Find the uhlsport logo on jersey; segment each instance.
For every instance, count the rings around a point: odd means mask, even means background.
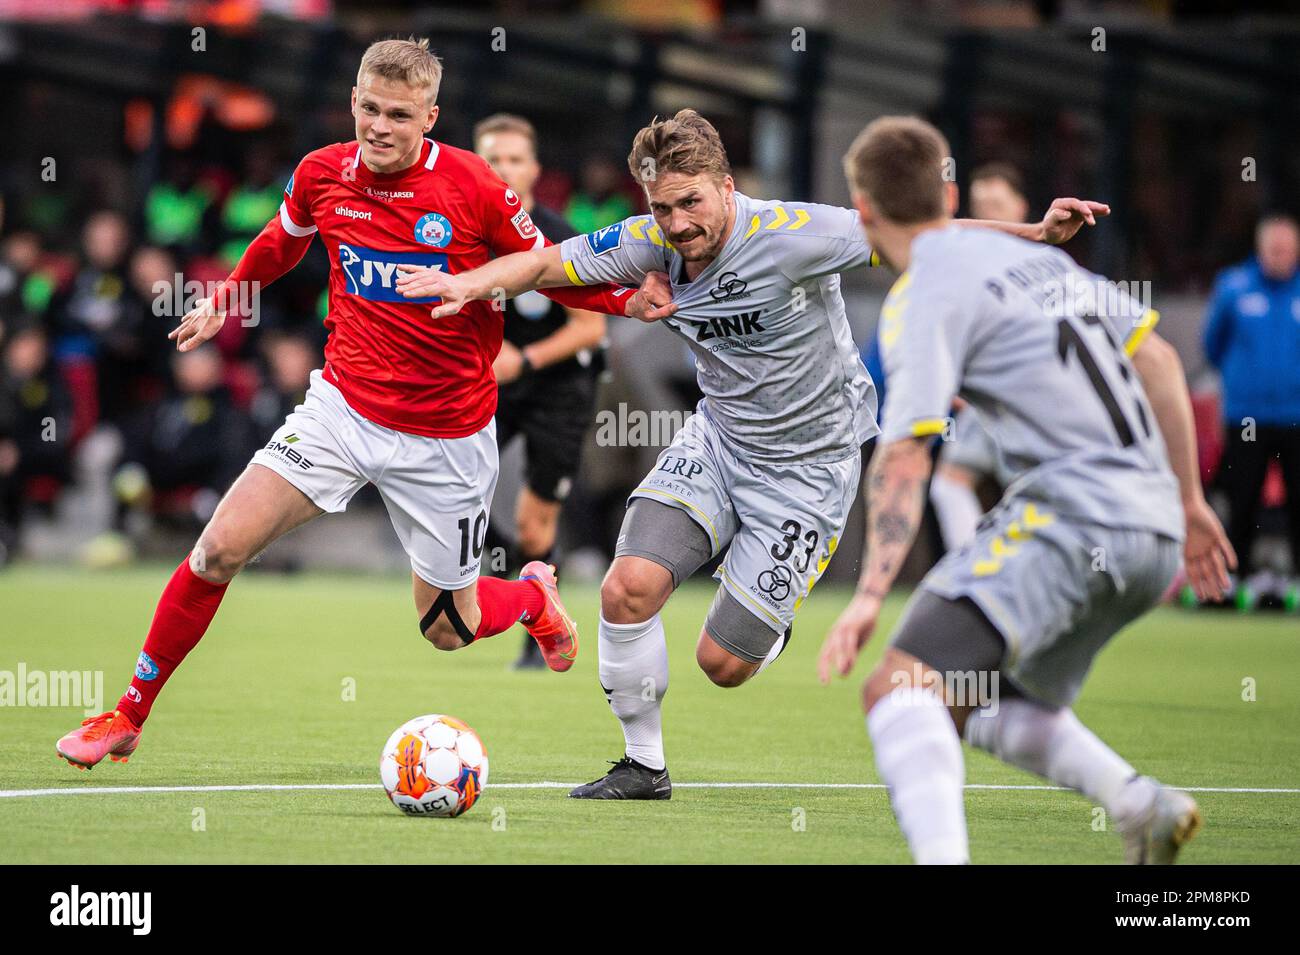
[[[440,301],[439,297],[405,298],[396,289],[396,280],[402,274],[396,270],[399,263],[438,268],[448,272],[448,254],[386,251],[339,243],[339,262],[345,277],[345,292],[372,301],[414,303],[431,303]]]
[[[593,254],[599,256],[620,248],[624,222],[620,221],[585,235],[586,240]]]
[[[425,244],[438,248],[443,248],[450,244],[453,236],[453,230],[450,221],[443,215],[437,212],[429,212],[420,218],[416,223],[414,233],[417,240]]]

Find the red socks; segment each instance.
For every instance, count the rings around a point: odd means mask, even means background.
[[[200,578],[190,569],[188,554],[170,579],[159,601],[130,686],[116,707],[137,726],[141,726],[148,717],[154,701],[172,673],[203,636],[220,604],[228,584],[212,584]]]
[[[200,578],[190,569],[188,555],[171,577],[159,601],[130,686],[117,705],[117,709],[137,726],[143,725],[158,694],[171,675],[207,631],[229,584],[212,584]],[[482,576],[478,581],[477,598],[481,619],[475,634],[476,639],[503,632],[518,622],[532,623],[545,610],[545,597],[539,586],[527,581],[510,581]]]
[[[477,602],[482,617],[475,633],[475,640],[503,632],[518,622],[531,623],[539,617],[545,608],[545,597],[540,587],[530,581],[506,580],[490,577],[479,577],[477,584]]]

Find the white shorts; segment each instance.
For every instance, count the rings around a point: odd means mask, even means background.
[[[476,581],[499,467],[494,420],[476,434],[459,438],[431,438],[395,431],[368,420],[349,406],[340,391],[317,370],[312,372],[307,396],[251,461],[276,471],[326,512],[339,513],[362,486],[372,482],[379,492],[415,574],[435,588],[456,590]]]

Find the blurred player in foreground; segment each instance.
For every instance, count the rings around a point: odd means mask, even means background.
[[[998,449],[972,408],[957,398],[951,437],[941,442],[929,492],[931,502],[938,520],[945,550],[957,550],[974,538],[978,522],[984,511],[978,496],[980,482],[990,477],[1004,488],[1011,478],[1000,461]],[[968,200],[972,218],[1011,222],[1025,222],[1030,212],[1019,172],[1007,163],[989,163],[977,168],[971,175]]]
[[[560,604],[552,569],[539,561],[526,566],[518,582],[479,576],[480,559],[498,464],[493,418],[498,390],[491,369],[502,339],[502,313],[484,303],[451,321],[431,321],[428,299],[409,301],[393,285],[399,264],[412,263],[457,272],[483,264],[490,257],[546,244],[517,195],[477,155],[425,138],[438,118],[437,96],[442,70],[426,41],[387,40],[366,50],[351,97],[357,140],[321,148],[304,157],[286,187],[279,213],[250,245],[226,283],[189,313],[170,335],[185,352],[217,334],[234,302],[244,304],[299,262],[318,231],[331,259],[325,368],[312,373],[308,395],[229,489],[190,555],[177,568],[162,595],[129,688],[114,710],[92,718],[57,742],[57,753],[79,768],[93,767],[107,755],[122,762],[135,751],[143,724],[163,684],[208,629],[230,581],[252,558],[280,536],[326,512],[339,512],[366,482],[375,483],[410,561],[420,633],[440,649],[453,650],[523,622],[555,671],[568,670],[577,652],[577,629]],[[645,299],[627,289],[601,285],[557,294],[566,304],[617,313]]]
[[[1176,354],[1148,330],[1131,365],[1120,342],[1131,325],[1151,322],[1144,308],[1062,254],[1003,234],[952,227],[957,190],[940,175],[949,146],[936,129],[916,118],[886,117],[869,124],[845,156],[846,173],[868,239],[884,261],[903,271],[882,308],[881,344],[889,383],[883,433],[869,469],[867,546],[857,593],[826,638],[819,660],[820,678],[847,673],[876,625],[881,606],[916,535],[931,464],[929,445],[958,393],[977,408],[1003,454],[1027,464],[968,546],[950,553],[928,574],[908,604],[881,662],[864,685],[864,707],[878,767],[915,860],[925,863],[969,862],[964,809],[961,739],[1023,769],[1079,791],[1103,806],[1124,840],[1130,863],[1170,862],[1202,823],[1193,798],[1140,775],[1079,722],[1070,708],[1096,655],[1111,636],[1156,604],[1184,556],[1189,578],[1200,592],[1222,593],[1235,557],[1199,486],[1190,402]]]
[[[605,777],[571,791],[575,798],[666,799],[672,794],[662,744],[661,705],[668,683],[668,657],[660,611],[678,585],[724,549],[717,593],[696,644],[697,664],[720,687],[738,687],[776,659],[789,639],[795,613],[833,556],[859,485],[861,445],[876,434],[874,386],[851,338],[837,273],[869,264],[874,256],[853,210],[810,203],[752,199],[736,191],[723,145],[714,127],[694,110],[681,110],[672,120],[657,120],[637,133],[628,160],[629,170],[644,182],[652,215],[635,216],[549,249],[504,257],[460,276],[415,269],[398,284],[409,295],[443,297],[433,315],[451,315],[474,300],[547,286],[615,281],[641,284],[652,274],[667,273],[673,298],[662,322],[691,347],[705,398],[630,498],[613,562],[602,584],[599,647],[600,682],[625,733],[625,754]],[[1041,224],[996,226],[1026,236],[1062,242],[1105,207],[1060,199]]]
[[[521,565],[537,560],[549,565],[555,543],[560,512],[580,466],[584,437],[595,413],[597,358],[606,330],[604,314],[567,307],[535,290],[506,301],[503,342],[493,366],[499,389],[496,421],[498,449],[503,449],[517,436],[523,436],[526,455],[525,480],[515,505],[515,551]],[[516,193],[535,224],[553,243],[563,241],[577,234],[560,214],[534,202],[533,189],[540,174],[535,129],[525,118],[500,113],[477,123],[474,133],[475,150]],[[545,667],[539,645],[527,635],[515,667],[528,669]]]

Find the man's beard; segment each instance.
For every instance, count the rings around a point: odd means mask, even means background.
[[[698,261],[709,259],[716,258],[719,248],[718,244],[715,240],[699,251],[688,255],[683,253],[680,246],[674,244],[683,260],[684,261]],[[697,239],[702,237],[703,233],[692,238]]]

